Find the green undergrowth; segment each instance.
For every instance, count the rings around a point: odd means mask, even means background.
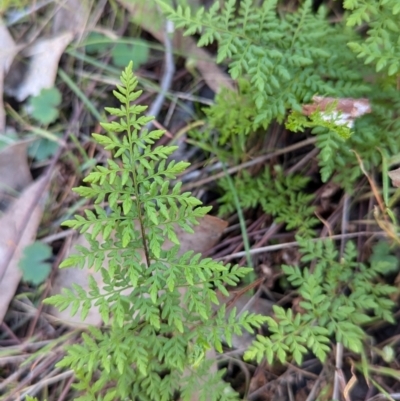
[[[389,298],[398,291],[396,287],[380,282],[380,276],[396,271],[398,267],[398,259],[391,254],[387,242],[377,243],[367,264],[357,262],[358,252],[353,242],[347,242],[342,259],[339,259],[339,253],[333,241],[329,240],[314,242],[298,238],[302,260],[305,264],[315,262],[314,268],[282,265],[282,269],[289,282],[296,288],[301,299],[299,305],[302,311],[296,314],[290,309],[274,306],[274,318],[269,318],[268,324],[270,336],[258,336],[245,354],[245,358],[251,359],[255,358],[259,363],[264,358],[272,364],[277,358],[282,364],[292,359],[300,366],[304,358],[311,350],[323,363],[331,350],[331,340],[335,339],[337,343],[341,343],[348,349],[358,354],[362,354],[368,342],[368,337],[363,328],[378,318],[394,324],[393,309],[396,303]]]
[[[273,222],[284,224],[285,229],[297,235],[303,257],[311,265],[283,266],[283,271],[291,287],[299,293],[301,307],[297,314],[292,308],[274,307],[274,316],[268,319],[268,336],[260,335],[245,354],[246,358],[255,358],[259,363],[265,357],[269,363],[294,361],[299,364],[311,350],[322,362],[332,350],[332,341],[343,344],[347,349],[364,356],[364,350],[368,348],[368,338],[364,328],[379,319],[393,323],[394,294],[398,292],[395,287],[385,283],[383,276],[397,270],[397,264],[385,241],[376,245],[369,261],[361,264],[359,252],[351,242],[347,243],[344,254],[340,256],[333,241],[313,242],[316,227],[321,226],[315,215],[315,198],[308,185],[332,182],[350,197],[357,197],[355,190],[364,172],[375,173],[381,169],[383,159],[394,157],[400,153],[399,86],[400,59],[399,55],[400,13],[398,2],[391,0],[347,0],[342,3],[345,10],[342,18],[332,21],[329,8],[322,6],[315,12],[312,8],[312,1],[304,0],[297,9],[290,9],[277,0],[269,0],[257,3],[251,0],[216,2],[209,8],[173,7],[165,0],[157,0],[166,16],[188,35],[196,35],[199,46],[217,45],[217,62],[223,64],[236,84],[236,90],[223,89],[217,94],[214,105],[204,110],[206,126],[192,134],[197,143],[227,166],[236,166],[253,158],[280,149],[266,149],[262,146],[276,132],[284,134],[291,144],[310,137],[318,151],[319,176],[305,176],[306,167],[295,173],[286,174],[285,170],[295,164],[291,159],[277,156],[262,169],[236,169],[232,184],[225,178],[218,178],[220,216],[229,216],[237,210],[237,199],[243,211],[260,210],[270,216]],[[343,123],[342,112],[337,109],[341,99],[361,99],[370,105],[370,111],[355,116],[350,123]],[[317,110],[305,116],[304,105],[312,104],[316,95],[336,99],[326,110]],[[392,218],[394,235],[398,236],[398,225]]]
[[[340,21],[332,23],[329,19],[329,10],[322,6],[315,13],[312,9],[312,2],[307,0],[295,11],[289,11],[280,5],[277,0],[267,0],[256,6],[252,0],[237,2],[233,0],[227,1],[221,7],[219,1],[207,10],[203,8],[193,11],[188,7],[180,6],[174,10],[165,0],[158,1],[167,16],[188,35],[199,34],[198,46],[205,46],[215,42],[218,46],[217,61],[228,65],[230,75],[237,83],[237,92],[224,89],[217,95],[215,105],[205,110],[208,127],[201,133],[204,142],[208,142],[217,155],[233,165],[255,156],[251,145],[277,124],[285,124],[295,137],[305,130],[315,136],[315,145],[320,151],[318,155],[321,179],[324,183],[331,179],[351,194],[356,182],[362,174],[355,152],[359,155],[367,170],[379,167],[382,161],[377,146],[389,157],[397,154],[400,150],[400,123],[397,111],[400,105],[400,93],[397,88],[399,57],[396,51],[400,23],[397,2],[382,0],[344,1],[344,7],[348,12]],[[314,95],[337,98],[367,98],[373,111],[356,119],[351,129],[339,126],[335,123],[339,116],[331,113],[329,118],[318,116],[316,112],[312,121],[301,115],[303,105],[311,103]],[[370,28],[364,36],[353,28],[367,22]],[[245,202],[246,192],[240,191],[238,195]],[[240,188],[248,188],[243,184]]]
[[[71,307],[71,314],[80,313],[83,320],[94,306],[98,307],[103,321],[103,327],[90,327],[83,333],[81,342],[66,347],[67,354],[56,366],[74,370],[76,399],[81,401],[148,400],[173,400],[178,393],[183,400],[233,400],[239,397],[222,378],[225,370],[214,370],[216,361],[205,356],[211,348],[223,353],[223,345],[231,347],[233,334],[240,336],[244,330],[253,333],[267,323],[266,335],[260,334],[243,355],[246,360],[260,362],[264,357],[269,363],[294,361],[300,365],[310,352],[323,362],[331,351],[331,341],[338,341],[355,354],[363,354],[363,347],[369,339],[363,327],[379,318],[393,323],[393,301],[389,299],[398,289],[381,282],[382,276],[397,270],[397,259],[391,255],[388,244],[384,242],[377,244],[368,263],[357,262],[357,251],[353,243],[348,242],[341,258],[332,240],[314,242],[309,238],[297,238],[303,258],[300,266],[281,266],[285,276],[302,298],[299,311],[274,306],[274,316],[264,316],[229,308],[217,299],[217,291],[229,296],[226,286],[236,286],[252,269],[223,263],[188,252],[180,253],[180,241],[175,232],[178,226],[188,233],[210,209],[189,193],[180,191],[181,183],[177,178],[189,165],[185,162],[166,161],[177,147],[173,146],[152,146],[164,134],[161,130],[149,131],[143,128],[152,118],[141,115],[146,108],[133,102],[140,96],[131,63],[125,70],[114,94],[121,104],[120,108],[105,108],[117,120],[102,124],[107,134],[93,134],[93,139],[113,155],[104,166],[99,166],[84,179],[86,185],[74,189],[82,197],[94,200],[95,206],[63,224],[80,231],[88,240],[89,248],[81,247],[60,265],[61,269],[76,266],[100,272],[105,285],[101,286],[91,277],[88,292],[78,285],[46,300],[61,310]],[[302,188],[308,179],[283,175],[282,171],[276,170],[275,189],[279,199],[294,209],[296,202],[307,208],[307,199],[292,199],[286,194],[289,188]],[[263,204],[264,210],[281,220],[280,206],[271,202]],[[111,211],[106,213],[100,205],[106,199]],[[272,179],[267,170],[263,179]],[[175,245],[166,247],[167,239]],[[303,267],[312,262],[313,268]],[[107,257],[109,266],[103,265]]]
[[[94,200],[94,211],[87,209],[84,216],[79,215],[64,224],[80,231],[89,240],[90,248],[79,247],[79,253],[71,256],[61,264],[61,268],[90,266],[101,272],[104,288],[91,277],[89,293],[78,285],[46,300],[62,310],[71,307],[71,313],[76,314],[79,308],[83,320],[93,306],[98,306],[104,325],[103,329],[92,327],[82,335],[82,343],[67,347],[67,354],[57,366],[72,369],[78,381],[75,386],[81,395],[75,399],[83,401],[127,399],[171,400],[178,391],[184,400],[189,400],[195,393],[202,399],[232,399],[236,396],[221,379],[224,371],[214,372],[209,370],[215,362],[204,357],[211,347],[222,353],[222,337],[231,345],[232,335],[259,328],[264,321],[265,317],[246,312],[239,315],[235,308],[227,311],[223,304],[215,314],[212,305],[218,305],[217,290],[228,296],[226,285],[234,286],[251,270],[237,265],[224,265],[209,258],[203,259],[191,251],[179,254],[180,242],[176,234],[177,226],[189,233],[193,232],[192,227],[210,210],[188,192],[181,193],[181,182],[175,180],[189,165],[185,162],[165,161],[178,148],[174,146],[151,146],[163,135],[163,131],[157,130],[149,132],[143,128],[152,118],[141,115],[146,108],[131,103],[140,96],[141,91],[135,91],[137,80],[132,74],[132,62],[125,70],[114,94],[121,104],[120,108],[105,108],[117,121],[101,124],[108,134],[93,134],[94,140],[114,155],[105,166],[99,166],[83,180],[90,185],[74,189],[83,197]],[[107,200],[111,210],[109,214],[98,204]],[[168,239],[175,245],[166,248],[164,244]],[[108,268],[103,267],[108,257]],[[103,240],[97,240],[100,233]]]
[[[314,240],[319,221],[315,216],[314,196],[308,186],[315,177],[307,177],[303,171],[285,174],[292,161],[277,157],[255,175],[243,168],[228,181],[226,177],[219,180],[219,214],[229,215],[240,207],[245,210],[258,208],[296,235],[302,257],[298,265],[281,267],[287,286],[296,291],[300,299],[298,308],[291,304],[275,306],[273,316],[262,316],[229,308],[217,300],[217,291],[229,296],[226,287],[239,285],[253,269],[223,263],[188,252],[181,254],[176,228],[189,232],[211,210],[188,192],[181,193],[180,177],[190,163],[173,161],[174,146],[154,146],[164,132],[143,129],[151,119],[142,115],[146,108],[132,102],[140,96],[131,63],[125,70],[114,94],[121,104],[119,108],[105,108],[115,121],[102,124],[107,134],[93,134],[94,140],[113,155],[104,166],[98,166],[75,191],[83,197],[94,201],[95,206],[64,224],[85,234],[90,245],[64,261],[61,267],[79,266],[101,271],[104,287],[91,280],[88,293],[77,285],[46,301],[61,309],[70,307],[84,319],[93,306],[99,307],[104,324],[100,329],[92,327],[82,334],[82,342],[67,347],[67,354],[57,366],[74,370],[77,400],[88,401],[191,399],[195,396],[202,400],[233,400],[239,397],[222,378],[225,370],[214,371],[215,361],[205,356],[210,349],[220,352],[232,345],[232,335],[247,331],[258,336],[244,354],[245,360],[301,364],[311,353],[324,363],[332,354],[335,343],[341,343],[349,351],[365,360],[370,339],[366,330],[376,321],[394,322],[394,295],[399,290],[385,282],[385,276],[397,271],[397,262],[388,243],[382,241],[373,246],[370,258],[361,258],[353,242],[347,242],[342,255],[333,240]],[[297,141],[309,134],[318,150],[319,181],[333,181],[351,196],[362,173],[357,155],[368,172],[379,168],[384,154],[388,159],[400,152],[399,94],[397,83],[399,73],[396,34],[400,28],[398,6],[391,0],[371,1],[344,1],[348,13],[338,22],[330,22],[328,10],[321,7],[314,13],[310,1],[304,1],[295,12],[282,8],[277,0],[267,0],[256,6],[251,0],[216,3],[207,10],[191,11],[189,7],[172,8],[165,0],[157,3],[177,27],[199,37],[199,46],[218,43],[217,61],[226,64],[238,91],[223,90],[217,95],[215,105],[205,110],[206,128],[196,137],[227,166],[234,166],[260,154],[252,145],[278,127]],[[343,98],[367,98],[373,111],[357,118],[351,126],[341,125],[335,102],[325,114],[318,110],[307,117],[303,115],[303,105],[310,103],[315,95]],[[370,26],[364,36],[353,27],[364,23]],[[109,213],[99,206],[105,201],[109,203]],[[167,240],[173,243],[172,247],[164,246]]]
[[[281,168],[277,167],[273,172],[267,167],[263,173],[255,177],[245,170],[234,177],[234,187],[240,197],[240,203],[243,209],[255,208],[259,204],[264,212],[269,215],[273,216],[275,222],[280,223],[286,223],[286,230],[297,230],[300,236],[311,238],[315,235],[313,228],[320,222],[313,214],[315,208],[309,204],[313,200],[314,196],[303,191],[309,181],[309,178],[298,174],[285,175]],[[229,187],[228,183],[223,179],[220,184],[222,189],[223,194],[219,200],[220,204],[219,213],[222,215],[228,215],[235,211],[233,199],[233,194]]]

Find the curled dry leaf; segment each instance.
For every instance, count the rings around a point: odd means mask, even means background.
[[[17,62],[8,75],[7,78],[6,93],[20,101],[24,100],[29,96],[35,96],[39,94],[42,89],[47,89],[54,86],[58,68],[59,61],[66,48],[75,36],[81,37],[85,29],[89,15],[89,11],[88,2],[76,0],[66,0],[58,3],[57,8],[52,23],[52,37],[39,39],[29,46],[21,45],[20,48],[25,48],[21,53],[21,61]],[[5,41],[1,39],[1,29],[0,31],[0,49]],[[29,61],[23,59],[29,57]],[[1,62],[1,52],[0,54],[0,64]]]
[[[41,178],[25,189],[21,195],[10,207],[7,211],[0,219],[1,234],[0,239],[0,323],[2,322],[20,281],[22,274],[18,266],[19,261],[24,247],[32,243],[36,237],[37,230],[42,216],[45,198],[43,195],[45,194],[46,178]]]
[[[315,96],[313,96],[313,104],[303,105],[303,114],[308,116],[318,110],[322,112],[326,110],[336,102],[335,110],[340,114],[340,120],[336,121],[339,125],[346,125],[349,127],[353,127],[355,119],[363,115],[372,112],[371,107],[368,99],[364,98],[357,99],[349,98],[338,98]],[[326,116],[330,120],[332,112]]]
[[[396,187],[400,187],[400,168],[393,170],[389,172],[388,173],[389,177],[392,181],[392,185]]]

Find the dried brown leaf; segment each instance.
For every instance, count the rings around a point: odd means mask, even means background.
[[[29,185],[32,179],[27,159],[27,151],[28,141],[21,141],[11,145],[0,151],[0,211],[5,211],[5,210],[14,197],[14,192],[19,192]]]
[[[15,82],[16,86],[8,88],[8,93],[20,101],[24,100],[29,96],[35,96],[39,94],[42,89],[53,87],[57,73],[59,61],[67,46],[72,40],[74,36],[73,32],[65,32],[65,33],[46,39],[39,39],[32,45],[27,48],[24,52],[24,57],[30,57],[30,62],[28,70],[22,81]]]
[[[65,0],[60,2],[58,6],[59,7],[54,17],[52,29],[54,34],[57,34],[65,32],[71,32],[75,34],[79,37],[83,35],[90,15],[89,2],[78,0]]]
[[[400,187],[400,168],[393,170],[388,172],[389,177],[392,181],[392,185],[396,187]]]
[[[341,119],[338,123],[352,127],[356,118],[360,117],[365,114],[372,112],[371,107],[368,99],[364,98],[357,99],[349,98],[335,98],[329,97],[313,96],[313,104],[303,105],[303,114],[308,116],[318,110],[323,112],[336,103],[335,110],[340,113]]]
[[[9,32],[7,28],[0,17],[0,133],[5,131],[5,114],[3,102],[4,82],[4,78],[10,67],[16,54],[17,54],[19,50]]]
[[[1,234],[0,239],[0,323],[2,322],[11,301],[14,295],[22,275],[18,265],[20,259],[24,248],[35,240],[37,231],[41,218],[43,212],[45,188],[45,182],[46,178],[41,178],[30,185],[10,207],[8,210],[0,219]]]

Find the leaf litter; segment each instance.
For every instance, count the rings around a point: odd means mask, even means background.
[[[2,168],[2,158],[0,153],[0,179],[11,190],[6,195],[9,201],[3,200],[6,207],[0,222],[1,233],[6,239],[0,241],[0,267],[13,266],[8,277],[4,276],[0,283],[0,315],[2,320],[20,282],[22,272],[19,268],[21,251],[27,245],[32,243],[40,230],[40,219],[43,213],[42,200],[37,206],[33,206],[32,200],[40,195],[47,195],[38,189],[43,183],[40,178],[32,183],[30,173],[30,163],[26,155],[26,144],[19,142],[10,146],[8,157],[3,154],[4,171]],[[69,0],[58,4],[60,8],[53,21],[53,38],[39,38],[28,45],[22,44],[16,45],[5,27],[0,25],[0,37],[8,41],[7,51],[0,47],[0,90],[4,80],[4,76],[16,55],[23,49],[20,56],[31,58],[27,74],[22,84],[9,88],[8,95],[12,95],[20,102],[32,95],[36,95],[44,88],[54,87],[61,58],[74,38],[82,39],[85,35],[85,28],[95,25],[87,11],[80,8],[83,2]],[[310,373],[315,367],[299,372],[290,366],[286,371],[283,367],[272,367],[262,362],[256,369],[241,366],[241,371],[249,376],[237,380],[242,383],[250,381],[250,393],[248,399],[255,400],[261,395],[264,400],[284,400],[289,383],[307,381],[307,385],[297,392],[295,399],[306,399],[304,388],[309,394],[315,387],[328,387],[330,372],[321,372],[320,377]],[[174,49],[185,56],[187,70],[194,67],[208,87],[217,92],[223,87],[233,88],[232,81],[215,63],[213,58],[207,51],[198,48],[192,38],[182,36],[181,31],[175,30],[173,42]],[[203,232],[198,233],[196,239],[180,237],[181,241],[190,249],[196,248],[200,252],[205,252],[213,245],[219,245],[220,257],[244,249],[235,227],[235,219],[230,219],[230,228],[225,230],[225,222],[208,221]],[[138,6],[133,2],[117,0],[120,5],[128,10],[135,23],[159,42],[165,43],[163,26],[156,23],[161,19],[156,9],[143,2]],[[55,360],[63,354],[58,343],[47,349],[56,350],[49,358],[43,354],[31,363],[32,381],[46,388],[44,377],[51,377]],[[87,279],[79,269],[65,269],[60,272],[51,290],[47,284],[45,294],[55,293],[72,282],[85,284]],[[47,311],[40,314],[42,320],[39,326],[35,326],[35,320],[31,317],[31,327],[36,328],[37,335],[45,340],[58,337],[64,328],[46,337],[46,325],[59,326],[60,320],[67,321],[69,316],[56,314],[55,320]],[[251,308],[253,302],[261,313],[270,314],[271,303],[259,298],[259,294],[243,296],[235,300],[235,291],[231,291],[231,297],[239,308]],[[257,244],[269,238],[265,220],[258,216],[251,216],[255,219],[248,224],[249,235]],[[280,275],[272,267],[268,277],[268,285],[261,289],[278,302],[282,302],[282,295],[274,292]],[[59,223],[65,216],[54,216],[54,226],[44,232],[55,232],[53,246],[62,256],[64,243],[63,232],[58,230]],[[259,258],[263,265],[276,266],[284,262],[285,252],[273,251]],[[87,132],[78,125],[73,129],[74,135],[81,134],[80,152],[88,152],[92,157],[95,153],[94,148],[87,140]],[[327,195],[324,191],[324,211],[335,209],[338,196],[334,194]],[[40,301],[34,304],[24,301],[30,316],[38,315],[41,309]],[[31,348],[20,347],[20,357],[32,354],[42,346],[33,342]],[[42,359],[51,366],[42,376],[33,368]],[[241,363],[237,360],[228,364],[229,380],[235,381],[236,370],[233,366]],[[72,161],[64,161],[64,175],[75,174],[77,170],[71,167]],[[319,97],[313,100],[320,107],[337,99]],[[399,185],[399,174],[396,170],[388,174],[395,186]],[[10,337],[18,345],[25,340],[24,331],[15,330],[22,340]],[[66,216],[75,208],[79,210],[79,205],[72,205],[65,201]],[[0,103],[0,124],[3,120],[3,132],[6,128],[4,109]],[[281,233],[271,237],[278,241],[286,241],[289,237]],[[345,123],[352,124],[355,118],[353,106]],[[94,308],[92,324],[101,324]],[[343,114],[340,104],[358,99],[339,99],[339,111]],[[146,74],[148,65],[144,63],[138,74]],[[17,238],[20,226],[25,226],[24,233]],[[11,401],[16,393],[10,391],[7,396]],[[308,115],[313,110],[304,108],[304,114]],[[75,243],[84,243],[83,237],[79,237]],[[8,328],[12,319],[5,322],[3,326]],[[91,88],[84,88],[90,93],[95,88],[93,84]],[[22,217],[24,209],[32,211]],[[154,70],[149,67],[150,76],[154,76]],[[100,11],[106,2],[99,2]],[[217,240],[224,231],[222,242]],[[244,344],[238,339],[237,348]],[[18,314],[10,308],[10,315]],[[98,155],[98,162],[102,161],[102,155]],[[70,328],[72,341],[76,341]],[[23,289],[33,290],[24,284]],[[10,263],[1,263],[10,258]],[[344,377],[343,388],[347,389]],[[275,149],[273,142],[269,148]],[[175,106],[171,106],[171,115]],[[21,382],[28,386],[30,382]],[[63,376],[60,380],[71,376]],[[71,385],[72,380],[64,388]],[[298,254],[293,258],[298,260]],[[74,321],[74,327],[79,323]],[[16,303],[21,304],[17,298]]]

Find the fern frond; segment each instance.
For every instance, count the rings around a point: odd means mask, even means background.
[[[382,243],[376,245],[369,266],[357,262],[357,250],[352,242],[347,243],[342,260],[338,261],[338,253],[332,240],[314,241],[298,238],[303,262],[315,261],[313,273],[307,268],[301,269],[297,266],[282,266],[283,271],[291,284],[296,287],[301,298],[299,305],[303,311],[296,314],[290,309],[274,306],[274,317],[267,320],[270,334],[267,338],[259,335],[245,354],[245,358],[260,361],[265,357],[271,364],[275,359],[284,362],[292,357],[300,366],[305,355],[311,350],[322,362],[330,351],[329,343],[333,337],[347,348],[356,353],[362,352],[366,334],[360,326],[370,322],[374,317],[393,322],[392,309],[395,303],[387,296],[397,290],[393,286],[380,284],[378,280],[380,274],[386,274],[398,268],[398,261],[390,255],[388,246]]]
[[[164,132],[158,130],[149,132],[144,128],[150,119],[141,115],[145,108],[131,103],[140,96],[141,91],[136,91],[137,82],[130,64],[121,75],[121,83],[113,93],[121,103],[120,108],[107,108],[108,112],[120,120],[102,124],[108,133],[92,135],[97,143],[113,152],[113,159],[108,160],[106,165],[97,167],[84,181],[87,185],[77,188],[76,192],[85,197],[94,199],[96,204],[93,209],[68,221],[66,225],[84,232],[90,248],[79,247],[80,254],[72,256],[62,263],[62,267],[77,265],[100,271],[104,285],[100,287],[91,277],[88,293],[77,285],[61,294],[46,300],[61,309],[70,307],[73,315],[80,309],[83,320],[92,306],[98,308],[107,330],[92,329],[82,336],[83,343],[68,347],[68,353],[59,366],[72,368],[80,380],[77,388],[85,392],[79,399],[92,401],[98,398],[106,386],[113,399],[137,398],[151,400],[167,400],[178,390],[185,399],[195,391],[195,387],[187,387],[191,380],[205,380],[213,386],[218,399],[235,399],[235,393],[226,391],[227,385],[220,382],[220,373],[209,379],[201,369],[189,377],[182,373],[192,365],[191,349],[200,350],[195,357],[197,365],[206,366],[210,361],[204,361],[204,351],[216,345],[222,353],[221,339],[224,335],[223,327],[229,327],[236,334],[262,326],[263,318],[252,314],[244,314],[237,319],[234,311],[226,318],[223,310],[214,318],[213,306],[218,305],[217,288],[226,294],[225,285],[235,286],[251,269],[227,265],[187,252],[181,255],[176,230],[178,226],[188,233],[194,232],[192,228],[210,210],[188,192],[181,193],[181,182],[172,183],[189,165],[184,162],[166,161],[177,147],[171,146],[153,146]],[[108,214],[98,205],[99,201],[108,201],[109,209]],[[165,243],[168,239],[175,245],[166,249]],[[103,267],[107,259],[108,268]]]

